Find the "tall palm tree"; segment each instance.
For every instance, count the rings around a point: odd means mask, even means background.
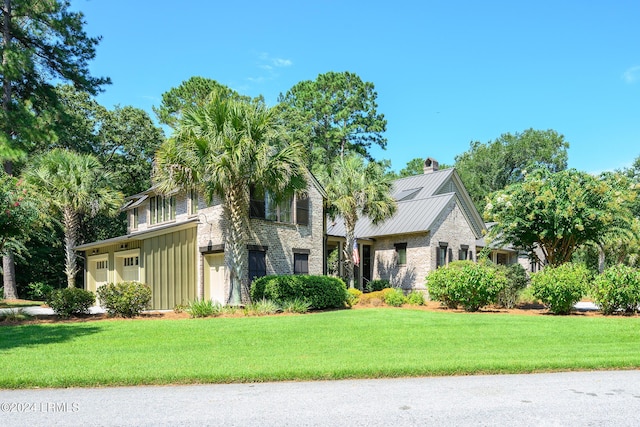
[[[55,149],[35,158],[23,174],[27,182],[31,183],[39,189],[43,197],[48,200],[55,212],[62,216],[62,221],[65,237],[65,272],[69,288],[75,287],[75,277],[78,271],[77,256],[74,249],[76,245],[80,224],[80,215],[94,216],[99,212],[104,212],[108,214],[116,214],[123,201],[122,194],[113,188],[111,174],[103,169],[98,159],[92,155],[80,154],[63,149]]]
[[[320,173],[320,179],[326,191],[329,206],[328,215],[334,219],[338,216],[342,217],[344,221],[346,234],[346,244],[344,252],[346,263],[346,269],[345,274],[349,282],[349,287],[354,287],[354,264],[352,253],[355,242],[355,227],[359,218],[367,217],[375,224],[392,217],[397,208],[396,202],[391,196],[390,192],[392,184],[389,176],[385,174],[381,166],[374,162],[365,163],[361,156],[354,154],[350,154],[343,157],[337,158],[328,172]]]
[[[230,276],[230,288],[226,303],[239,304],[248,298],[248,252],[247,245],[250,228],[249,213],[251,188],[268,192],[277,199],[294,192],[306,189],[306,172],[302,158],[303,148],[299,143],[287,141],[287,135],[280,125],[275,110],[267,108],[263,103],[232,99],[213,92],[206,104],[189,108],[184,111],[174,136],[165,142],[156,154],[155,181],[161,192],[169,192],[177,189],[198,189],[210,203],[216,196],[222,200],[225,249],[229,253],[224,257]]]

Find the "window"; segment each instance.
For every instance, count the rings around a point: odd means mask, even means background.
[[[461,245],[461,249],[459,250],[458,259],[461,260],[467,260],[469,259],[469,255],[468,246],[464,245]]]
[[[296,224],[305,226],[309,225],[309,198],[306,196],[300,196],[296,198]]]
[[[309,204],[308,199],[302,197],[297,199],[291,196],[287,197],[279,202],[276,201],[270,193],[253,188],[252,187],[250,195],[250,216],[253,218],[260,218],[273,221],[287,223],[296,223],[302,225],[308,225],[309,211]],[[294,211],[296,217],[294,220]]]
[[[150,224],[155,224],[175,220],[175,196],[165,197],[160,196],[150,197]]]
[[[262,277],[266,275],[266,253],[263,251],[250,250],[248,253],[249,258],[248,262],[249,276],[249,284],[256,278]]]
[[[447,264],[447,252],[448,244],[446,243],[440,242],[439,246],[437,248],[436,257],[436,261],[437,267],[444,266]]]
[[[308,265],[309,253],[294,253],[294,274],[309,274],[309,269]]]
[[[137,256],[133,257],[125,257],[123,260],[123,264],[125,267],[138,266],[139,264],[139,257]]]
[[[406,255],[407,244],[405,243],[397,243],[399,244],[394,244],[396,253],[397,255],[397,264],[400,266],[406,265],[407,259]]]
[[[507,265],[508,263],[508,255],[504,253],[497,253],[496,259],[496,263],[500,265]]]
[[[193,215],[197,214],[198,206],[198,195],[197,190],[193,189],[189,189],[189,212],[192,216]]]
[[[98,270],[107,269],[108,269],[108,261],[106,260],[96,261],[96,267]]]
[[[131,213],[130,220],[130,228],[135,231],[138,227],[139,221],[139,217],[138,208],[134,208]]]

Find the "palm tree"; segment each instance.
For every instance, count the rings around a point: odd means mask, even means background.
[[[230,288],[226,303],[239,304],[248,299],[247,243],[251,225],[249,219],[250,193],[252,188],[261,191],[267,191],[277,199],[306,188],[306,172],[302,158],[303,149],[300,144],[286,141],[287,135],[279,124],[275,110],[267,108],[262,102],[251,102],[225,97],[214,91],[206,104],[185,109],[174,136],[165,142],[156,154],[155,181],[160,191],[166,193],[177,189],[197,189],[210,203],[216,196],[222,200],[225,250],[229,253],[224,257],[230,276]]]
[[[62,216],[62,221],[65,237],[65,272],[69,288],[75,287],[75,277],[78,271],[75,249],[80,225],[80,216],[84,214],[93,216],[100,212],[104,212],[111,215],[116,214],[123,201],[122,194],[114,189],[112,185],[112,175],[103,169],[98,159],[92,155],[77,153],[63,149],[54,149],[34,159],[23,175],[27,181],[37,187],[44,198],[48,200],[54,210]]]
[[[337,158],[328,172],[320,173],[320,179],[326,191],[329,206],[328,213],[333,220],[338,216],[342,217],[344,221],[346,234],[346,243],[344,253],[346,261],[346,270],[345,274],[349,282],[349,287],[354,287],[354,264],[352,252],[355,242],[355,227],[359,218],[368,217],[374,225],[393,216],[397,208],[395,200],[391,197],[390,192],[392,184],[390,177],[385,174],[382,168],[378,163],[372,162],[366,164],[361,156],[354,154],[350,154],[343,157]]]

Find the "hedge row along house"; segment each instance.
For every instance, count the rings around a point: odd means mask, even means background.
[[[76,250],[85,253],[84,287],[92,292],[105,283],[135,280],[149,284],[152,289],[152,309],[172,309],[177,305],[203,298],[226,304],[230,290],[229,277],[225,265],[224,231],[221,202],[215,199],[209,207],[194,191],[161,196],[153,189],[128,197],[122,209],[127,212],[128,230],[127,235],[77,246]],[[376,226],[361,218],[356,227],[359,261],[356,271],[356,283],[361,288],[368,280],[385,279],[404,289],[424,289],[425,277],[429,271],[456,259],[476,260],[478,251],[485,246],[482,235],[486,227],[454,169],[438,170],[438,163],[432,159],[426,159],[424,174],[398,180],[394,182],[393,195],[398,203],[398,210],[394,217]],[[306,193],[276,204],[265,194],[252,194],[250,210],[251,232],[245,268],[248,280],[269,274],[327,274],[327,256],[336,249],[343,258],[344,226],[340,219],[327,223],[324,207],[325,194],[320,184],[311,175]],[[492,250],[494,262],[508,264],[526,259],[514,249],[501,248]]]

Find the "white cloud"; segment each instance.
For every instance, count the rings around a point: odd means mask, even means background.
[[[623,74],[623,78],[626,83],[632,84],[640,80],[640,66],[633,66],[625,71]]]
[[[261,67],[265,68],[268,67],[288,67],[293,65],[293,62],[289,59],[279,58],[275,58],[271,57],[268,53],[264,52],[259,55],[259,59],[267,63]]]

